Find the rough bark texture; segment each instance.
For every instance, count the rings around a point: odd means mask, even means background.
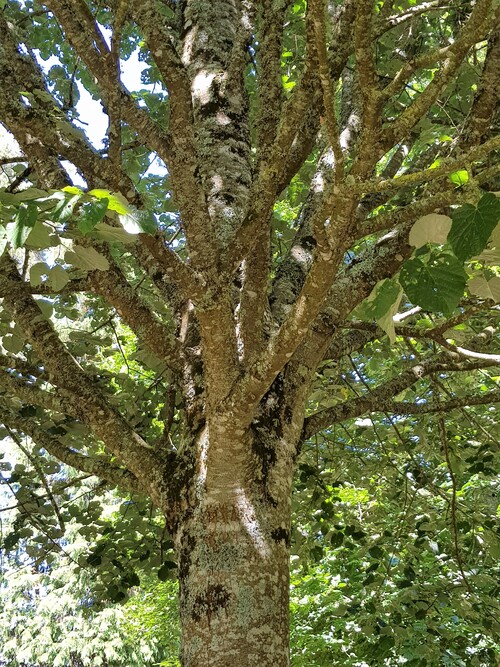
[[[414,250],[407,238],[415,218],[476,197],[477,187],[498,177],[498,137],[492,138],[499,91],[498,8],[492,0],[477,0],[452,40],[402,60],[389,80],[380,77],[375,41],[394,28],[412,22],[412,11],[390,14],[392,5],[351,0],[332,4],[313,0],[305,13],[295,17],[287,2],[224,0],[145,1],[133,7],[120,0],[99,3],[99,10],[82,0],[47,0],[42,16],[70,44],[74,67],[94,84],[109,115],[109,152],[97,151],[54,96],[32,50],[26,48],[38,16],[10,1],[0,15],[0,120],[16,138],[38,188],[61,188],[71,181],[60,161],[71,160],[91,187],[106,187],[140,209],[151,204],[127,170],[124,153],[136,145],[167,165],[163,196],[174,201],[177,245],[160,229],[154,235],[142,234],[121,253],[106,248],[103,239],[75,234],[63,239],[74,246],[101,252],[106,268],[75,275],[61,291],[31,285],[11,246],[0,261],[0,290],[6,322],[14,321],[24,337],[22,353],[0,355],[0,420],[65,463],[132,492],[146,494],[163,515],[176,547],[180,581],[183,667],[288,667],[288,566],[293,471],[301,443],[332,424],[382,409],[407,415],[443,409],[443,405],[394,401],[398,394],[433,373],[472,370],[500,363],[493,354],[470,359],[470,346],[452,349],[442,336],[446,329],[467,320],[443,319],[425,334],[432,342],[423,360],[407,358],[400,374],[304,419],[310,390],[325,362],[333,366],[381,333],[375,327],[358,330],[348,316],[381,280],[394,276]],[[85,358],[75,359],[69,342],[43,314],[33,294],[37,291],[59,301],[77,292],[95,300],[128,326],[139,347],[155,355],[156,382],[164,393],[162,438],[150,443],[131,422],[127,405],[116,403]],[[430,110],[438,102],[470,53],[488,39],[487,52],[470,113],[463,113],[463,132],[451,147],[434,146],[408,165],[405,161]],[[136,34],[167,95],[154,118],[121,83],[117,59],[124,27]],[[281,247],[272,212],[294,177],[308,189],[298,216],[289,226],[295,239]],[[83,429],[97,456],[76,452],[45,429],[54,417]],[[437,66],[435,76],[394,115],[393,105],[415,74]],[[283,88],[282,47],[295,49],[292,89]],[[439,186],[458,168],[469,169],[468,190]],[[101,8],[112,13],[110,48],[95,15]],[[18,414],[19,406],[39,409],[31,423]],[[398,325],[398,333],[409,339],[420,332]],[[445,410],[464,405],[464,397],[447,400]],[[479,403],[498,399],[498,395],[471,397]],[[121,144],[125,132],[133,136],[132,147]],[[382,170],[376,162],[393,150]],[[442,150],[440,165],[432,164]]]

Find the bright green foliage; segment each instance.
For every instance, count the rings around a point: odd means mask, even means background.
[[[339,419],[304,442],[298,456],[293,505],[291,623],[293,667],[396,667],[488,667],[495,664],[500,619],[497,524],[498,425],[494,406],[460,407],[445,415],[418,414],[418,408],[435,408],[439,402],[495,392],[499,378],[493,365],[475,372],[436,370],[402,390],[370,404],[370,391],[419,364],[495,328],[500,300],[500,202],[496,175],[476,183],[481,164],[494,162],[494,152],[443,176],[443,180],[398,187],[397,178],[440,168],[466,125],[485,58],[486,43],[477,41],[436,103],[378,162],[366,178],[368,194],[360,193],[358,237],[346,251],[340,266],[352,274],[384,234],[398,230],[399,220],[377,227],[379,221],[437,193],[443,182],[452,194],[446,216],[432,213],[417,220],[408,239],[414,254],[374,288],[369,296],[335,325],[336,342],[343,332],[370,333],[371,342],[319,364],[308,399],[307,415],[366,400],[365,418]],[[0,575],[0,659],[13,667],[178,667],[177,564],[163,518],[147,499],[135,493],[115,492],[88,475],[81,479],[34,442],[25,447],[29,455],[14,460],[13,430],[1,427],[0,482],[14,508],[2,525]],[[21,188],[0,188],[0,256],[7,247],[20,259],[29,250],[24,269],[44,319],[51,319],[66,348],[137,435],[159,451],[181,449],[186,404],[174,376],[141,339],[141,320],[132,329],[104,296],[77,289],[79,281],[96,280],[115,263],[125,285],[151,310],[165,337],[177,335],[175,293],[169,302],[134,253],[140,234],[155,235],[192,267],[174,188],[160,160],[126,122],[121,123],[121,165],[133,204],[102,179],[47,192],[24,180]],[[322,116],[310,151],[283,190],[277,193],[270,226],[269,295],[291,255],[296,259],[287,311],[301,287],[317,242],[311,234],[298,240],[306,213],[315,206],[311,184],[333,178],[329,170],[315,172],[329,138]],[[26,44],[47,66],[47,82],[61,110],[50,119],[64,137],[62,114],[68,112],[75,138],[83,138],[77,102],[84,91],[98,101],[104,97],[93,75],[62,34],[54,15],[31,1],[7,3],[5,15],[22,28],[26,12],[32,12]],[[454,44],[472,3],[449,0],[377,35],[375,78],[378,93],[423,54]],[[2,391],[2,400],[12,414],[39,424],[70,451],[111,465],[120,464],[80,421]],[[129,94],[161,129],[168,125],[170,102],[161,75],[135,21],[125,21],[121,38],[122,69],[131,58],[142,63],[141,83]],[[307,2],[301,0],[288,5],[276,75],[286,101],[297,91],[305,65]],[[42,367],[19,326],[0,309],[0,339],[4,351],[29,368],[26,373],[3,364],[8,382],[23,379],[23,389],[48,390]],[[357,66],[352,52],[331,91],[337,105],[336,121],[352,135],[345,157],[346,175],[356,162],[357,109],[350,79]],[[418,68],[402,88],[384,102],[380,115],[387,131],[439,75],[439,64]],[[258,115],[257,44],[251,46],[245,71],[251,125]],[[103,31],[115,31],[115,18],[109,3],[87,3]],[[417,8],[417,0],[377,4],[374,19]],[[491,360],[500,350],[493,336],[479,347]],[[154,3],[166,21],[177,21],[170,2]],[[37,89],[23,96],[35,107],[51,96]],[[389,192],[375,193],[371,176],[393,182]],[[24,171],[23,163],[5,169],[10,183]],[[399,150],[403,157],[394,175],[386,173]],[[402,401],[416,409],[414,415],[394,410]],[[413,318],[401,324],[392,317],[414,311]],[[104,162],[107,146],[94,157]],[[457,318],[449,332],[445,319]]]
[[[81,568],[77,562],[86,548],[85,541],[75,532],[77,525],[72,525],[67,532],[67,537],[59,554],[52,557],[51,565],[45,564],[34,570],[26,561],[30,553],[19,552],[19,562],[3,570],[0,577],[0,663],[15,667],[72,667],[153,667],[164,653],[157,637],[131,632],[132,624],[123,606],[102,606],[96,598],[95,583],[92,568]]]

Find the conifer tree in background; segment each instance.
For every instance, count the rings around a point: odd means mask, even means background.
[[[475,592],[464,568],[457,517],[459,457],[471,444],[453,431],[454,410],[499,402],[494,380],[500,360],[493,338],[500,281],[498,92],[500,81],[500,6],[496,0],[414,2],[238,0],[50,1],[45,3],[2,1],[0,17],[0,122],[16,139],[19,153],[1,158],[9,182],[0,194],[3,253],[0,260],[1,331],[0,417],[4,430],[31,464],[4,474],[19,497],[19,515],[3,546],[10,550],[37,531],[31,554],[40,561],[60,543],[73,504],[61,502],[80,476],[92,475],[130,495],[122,507],[132,533],[147,518],[152,533],[139,544],[108,529],[95,499],[84,510],[89,532],[102,533],[88,563],[107,572],[108,595],[119,601],[139,580],[121,561],[136,558],[165,576],[175,568],[179,579],[183,667],[289,666],[289,562],[291,542],[292,483],[305,450],[313,438],[341,442],[356,462],[363,438],[348,426],[361,417],[382,413],[395,430],[411,423],[400,444],[409,448],[413,478],[425,476],[430,457],[411,451],[430,429],[447,471],[457,573],[472,600]],[[81,122],[78,98],[85,92],[101,103],[109,121],[103,150],[92,145],[90,127]],[[143,62],[143,87],[129,89],[123,82],[130,58]],[[38,514],[32,503],[35,472],[44,490],[45,511]],[[491,454],[483,449],[468,458],[484,472]],[[338,437],[337,424],[355,439]],[[60,472],[58,462],[79,473]]]

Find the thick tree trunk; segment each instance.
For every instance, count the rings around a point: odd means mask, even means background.
[[[181,667],[289,667],[289,571],[291,464],[287,465],[287,481],[271,494],[262,472],[262,456],[252,448],[245,467],[227,455],[220,463],[219,474],[211,476],[198,486],[197,497],[178,525],[176,533],[176,544],[179,567],[181,624],[182,628]],[[224,466],[231,475],[223,475]],[[239,450],[249,453],[246,445]]]

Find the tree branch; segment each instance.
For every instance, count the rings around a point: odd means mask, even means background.
[[[88,274],[88,279],[91,290],[100,295],[115,308],[118,313],[139,338],[159,359],[163,361],[175,372],[179,372],[182,366],[182,350],[179,342],[163,323],[157,319],[149,308],[130,285],[109,252],[103,251],[110,265],[108,271],[94,271]],[[98,242],[93,244],[102,254],[104,246]]]
[[[323,106],[325,113],[327,134],[335,159],[334,165],[336,182],[340,183],[343,177],[344,165],[344,158],[340,142],[339,130],[336,118],[335,94],[332,85],[336,84],[336,80],[331,81],[331,72],[328,60],[327,47],[327,39],[325,26],[326,22],[326,9],[324,0],[313,0],[310,4],[311,21],[314,29],[314,44],[309,45],[311,49],[315,49],[318,61],[318,71],[323,94]]]
[[[29,420],[13,414],[0,407],[0,422],[15,430],[23,433],[31,438],[36,445],[43,448],[51,455],[65,464],[82,472],[94,475],[111,483],[131,492],[146,492],[138,480],[130,471],[114,466],[108,462],[80,454],[72,450],[61,443],[53,436],[48,434],[32,420]]]
[[[4,300],[4,304],[30,341],[36,354],[43,362],[52,383],[64,391],[74,412],[106,445],[114,455],[138,477],[149,492],[155,503],[164,508],[166,507],[165,490],[165,481],[159,485],[157,475],[163,475],[163,462],[151,450],[147,444],[129,425],[121,415],[112,408],[100,390],[71,355],[58,336],[50,321],[45,320],[36,302],[26,288],[13,261],[5,252],[0,261],[0,295]]]
[[[360,194],[378,193],[392,189],[399,189],[410,185],[414,185],[435,180],[444,177],[458,169],[463,168],[464,164],[470,163],[485,158],[492,152],[500,148],[500,137],[495,137],[477,146],[472,147],[457,158],[445,158],[441,160],[439,165],[434,168],[429,168],[413,173],[407,174],[387,180],[378,178],[353,184],[353,189]]]
[[[302,437],[306,439],[335,423],[358,417],[368,412],[391,412],[393,403],[392,398],[429,374],[439,372],[462,372],[480,369],[490,366],[498,365],[498,362],[462,362],[452,361],[446,357],[446,353],[442,353],[439,357],[424,361],[401,373],[397,376],[372,389],[364,395],[333,407],[318,412],[305,419]],[[498,392],[494,392],[495,400]]]
[[[389,147],[405,137],[409,131],[424,115],[436,100],[443,89],[452,79],[470,48],[477,42],[484,38],[486,25],[496,25],[500,16],[500,9],[498,8],[492,13],[492,0],[478,0],[468,20],[462,29],[459,36],[448,49],[443,66],[428,85],[391,125],[385,132],[384,144]],[[392,93],[392,89],[385,89],[383,98],[387,99]],[[434,59],[432,65],[436,64]]]
[[[417,415],[435,413],[445,414],[455,409],[465,407],[479,405],[493,405],[500,402],[500,390],[495,390],[479,395],[473,395],[460,397],[447,401],[423,403],[414,403],[394,401],[384,405],[383,411],[398,415],[405,416]]]

